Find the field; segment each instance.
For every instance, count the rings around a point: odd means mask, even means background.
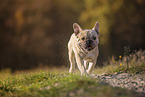
[[[102,67],[95,68],[92,75],[88,76],[80,76],[79,71],[74,74],[69,74],[67,73],[68,69],[63,67],[58,69],[59,68],[53,68],[25,71],[18,71],[14,73],[11,73],[10,69],[6,69],[1,71],[0,74],[0,96],[8,97],[10,96],[15,97],[19,96],[20,97],[144,97],[145,95],[145,52],[140,50],[140,51],[134,53],[127,56],[121,57],[123,56],[119,56],[117,61],[113,56],[112,58],[109,62],[105,63],[106,65]],[[127,82],[126,81],[118,84],[118,79],[122,81],[127,79],[123,76],[128,77],[129,75],[128,81],[130,77],[133,83],[134,82],[136,81],[135,90],[134,88],[126,87],[128,86],[124,87]],[[112,84],[112,81],[116,83]],[[120,79],[118,77],[121,75]],[[117,80],[116,82],[113,80]]]

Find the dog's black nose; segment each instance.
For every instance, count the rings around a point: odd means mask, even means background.
[[[89,45],[94,41],[90,40],[87,40],[86,43],[88,45]]]

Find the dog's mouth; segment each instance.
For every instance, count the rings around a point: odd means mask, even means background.
[[[84,42],[79,44],[79,46],[83,49],[87,51],[89,51],[93,50],[96,46],[94,42],[89,40],[90,41],[86,41]]]
[[[95,48],[90,45],[87,45],[85,49],[87,49],[89,51],[93,50]]]

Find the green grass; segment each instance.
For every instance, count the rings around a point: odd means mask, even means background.
[[[10,77],[5,79],[0,82],[0,92],[1,96],[13,96],[18,97],[16,96],[25,97],[31,96],[34,97],[41,97],[39,96],[48,97],[116,97],[115,94],[118,97],[133,97],[133,93],[124,89],[116,88],[114,88],[104,83],[100,83],[97,79],[91,79],[93,78],[78,75],[66,74],[68,73],[59,74],[47,72],[38,72],[40,73],[21,74],[20,74],[16,76],[10,76]]]
[[[98,79],[93,78],[84,76],[80,76],[79,74],[70,74],[66,73],[66,69],[68,72],[68,67],[67,69],[61,68],[47,68],[47,70],[37,70],[39,69],[29,71],[31,70],[21,72],[11,73],[10,69],[8,69],[0,71],[0,79],[1,77],[0,84],[0,96],[11,97],[137,97],[134,93],[125,89],[117,88],[112,87],[105,83],[100,82]],[[97,68],[92,72],[96,74],[108,73],[123,72],[127,72],[133,74],[140,73],[144,73],[145,69],[145,52],[141,51],[139,51],[135,53],[128,56],[120,57],[118,61],[117,61],[112,56],[112,58],[104,67],[100,68]],[[128,61],[125,60],[128,58]],[[128,63],[128,67],[127,69],[127,65]]]

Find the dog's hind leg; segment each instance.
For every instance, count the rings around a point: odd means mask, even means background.
[[[73,50],[72,50],[70,51],[69,52],[69,56],[70,66],[69,73],[73,73],[75,69],[75,58]]]

